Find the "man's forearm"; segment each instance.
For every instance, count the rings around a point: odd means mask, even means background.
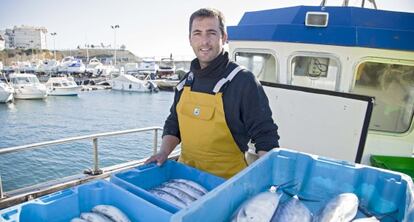
[[[180,142],[179,138],[175,136],[169,135],[165,135],[162,139],[162,143],[160,148],[160,152],[162,152],[168,156],[175,148]]]

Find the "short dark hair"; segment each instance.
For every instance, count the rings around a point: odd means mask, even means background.
[[[189,32],[191,36],[192,23],[195,18],[204,17],[214,17],[218,18],[219,22],[219,27],[222,35],[224,35],[225,32],[226,34],[226,30],[224,14],[220,11],[216,9],[208,8],[201,8],[193,13],[190,18],[189,25]]]

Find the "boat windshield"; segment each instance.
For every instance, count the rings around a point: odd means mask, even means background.
[[[40,83],[38,79],[35,77],[14,77],[16,78],[12,78],[11,80],[13,84],[32,84],[32,83],[36,84]]]

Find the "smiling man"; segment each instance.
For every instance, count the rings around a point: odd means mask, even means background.
[[[157,154],[149,158],[146,163],[155,162],[160,165],[164,163],[168,156],[181,141],[181,153],[179,161],[202,170],[228,179],[247,166],[244,155],[248,148],[248,143],[251,139],[255,144],[256,152],[261,156],[271,149],[279,146],[278,139],[277,127],[272,118],[272,114],[265,94],[261,85],[252,73],[242,68],[229,60],[228,53],[222,49],[227,40],[227,34],[223,15],[220,11],[213,9],[199,9],[191,15],[189,25],[189,41],[197,58],[192,61],[190,71],[176,87],[175,98],[168,117],[165,123],[162,142],[160,150]]]

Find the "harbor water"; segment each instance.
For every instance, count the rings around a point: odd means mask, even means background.
[[[0,149],[8,147],[90,134],[155,126],[163,126],[173,100],[173,92],[145,93],[134,93],[106,90],[81,92],[79,96],[69,97],[49,97],[44,100],[17,100],[13,103],[7,104],[0,104]],[[0,173],[5,191],[11,190],[63,177],[81,173],[85,170],[92,167],[93,161],[92,140],[83,140],[75,142],[32,149],[21,152],[4,154],[0,156]],[[154,131],[148,131],[98,139],[100,167],[109,166],[127,161],[146,157],[152,153]]]

